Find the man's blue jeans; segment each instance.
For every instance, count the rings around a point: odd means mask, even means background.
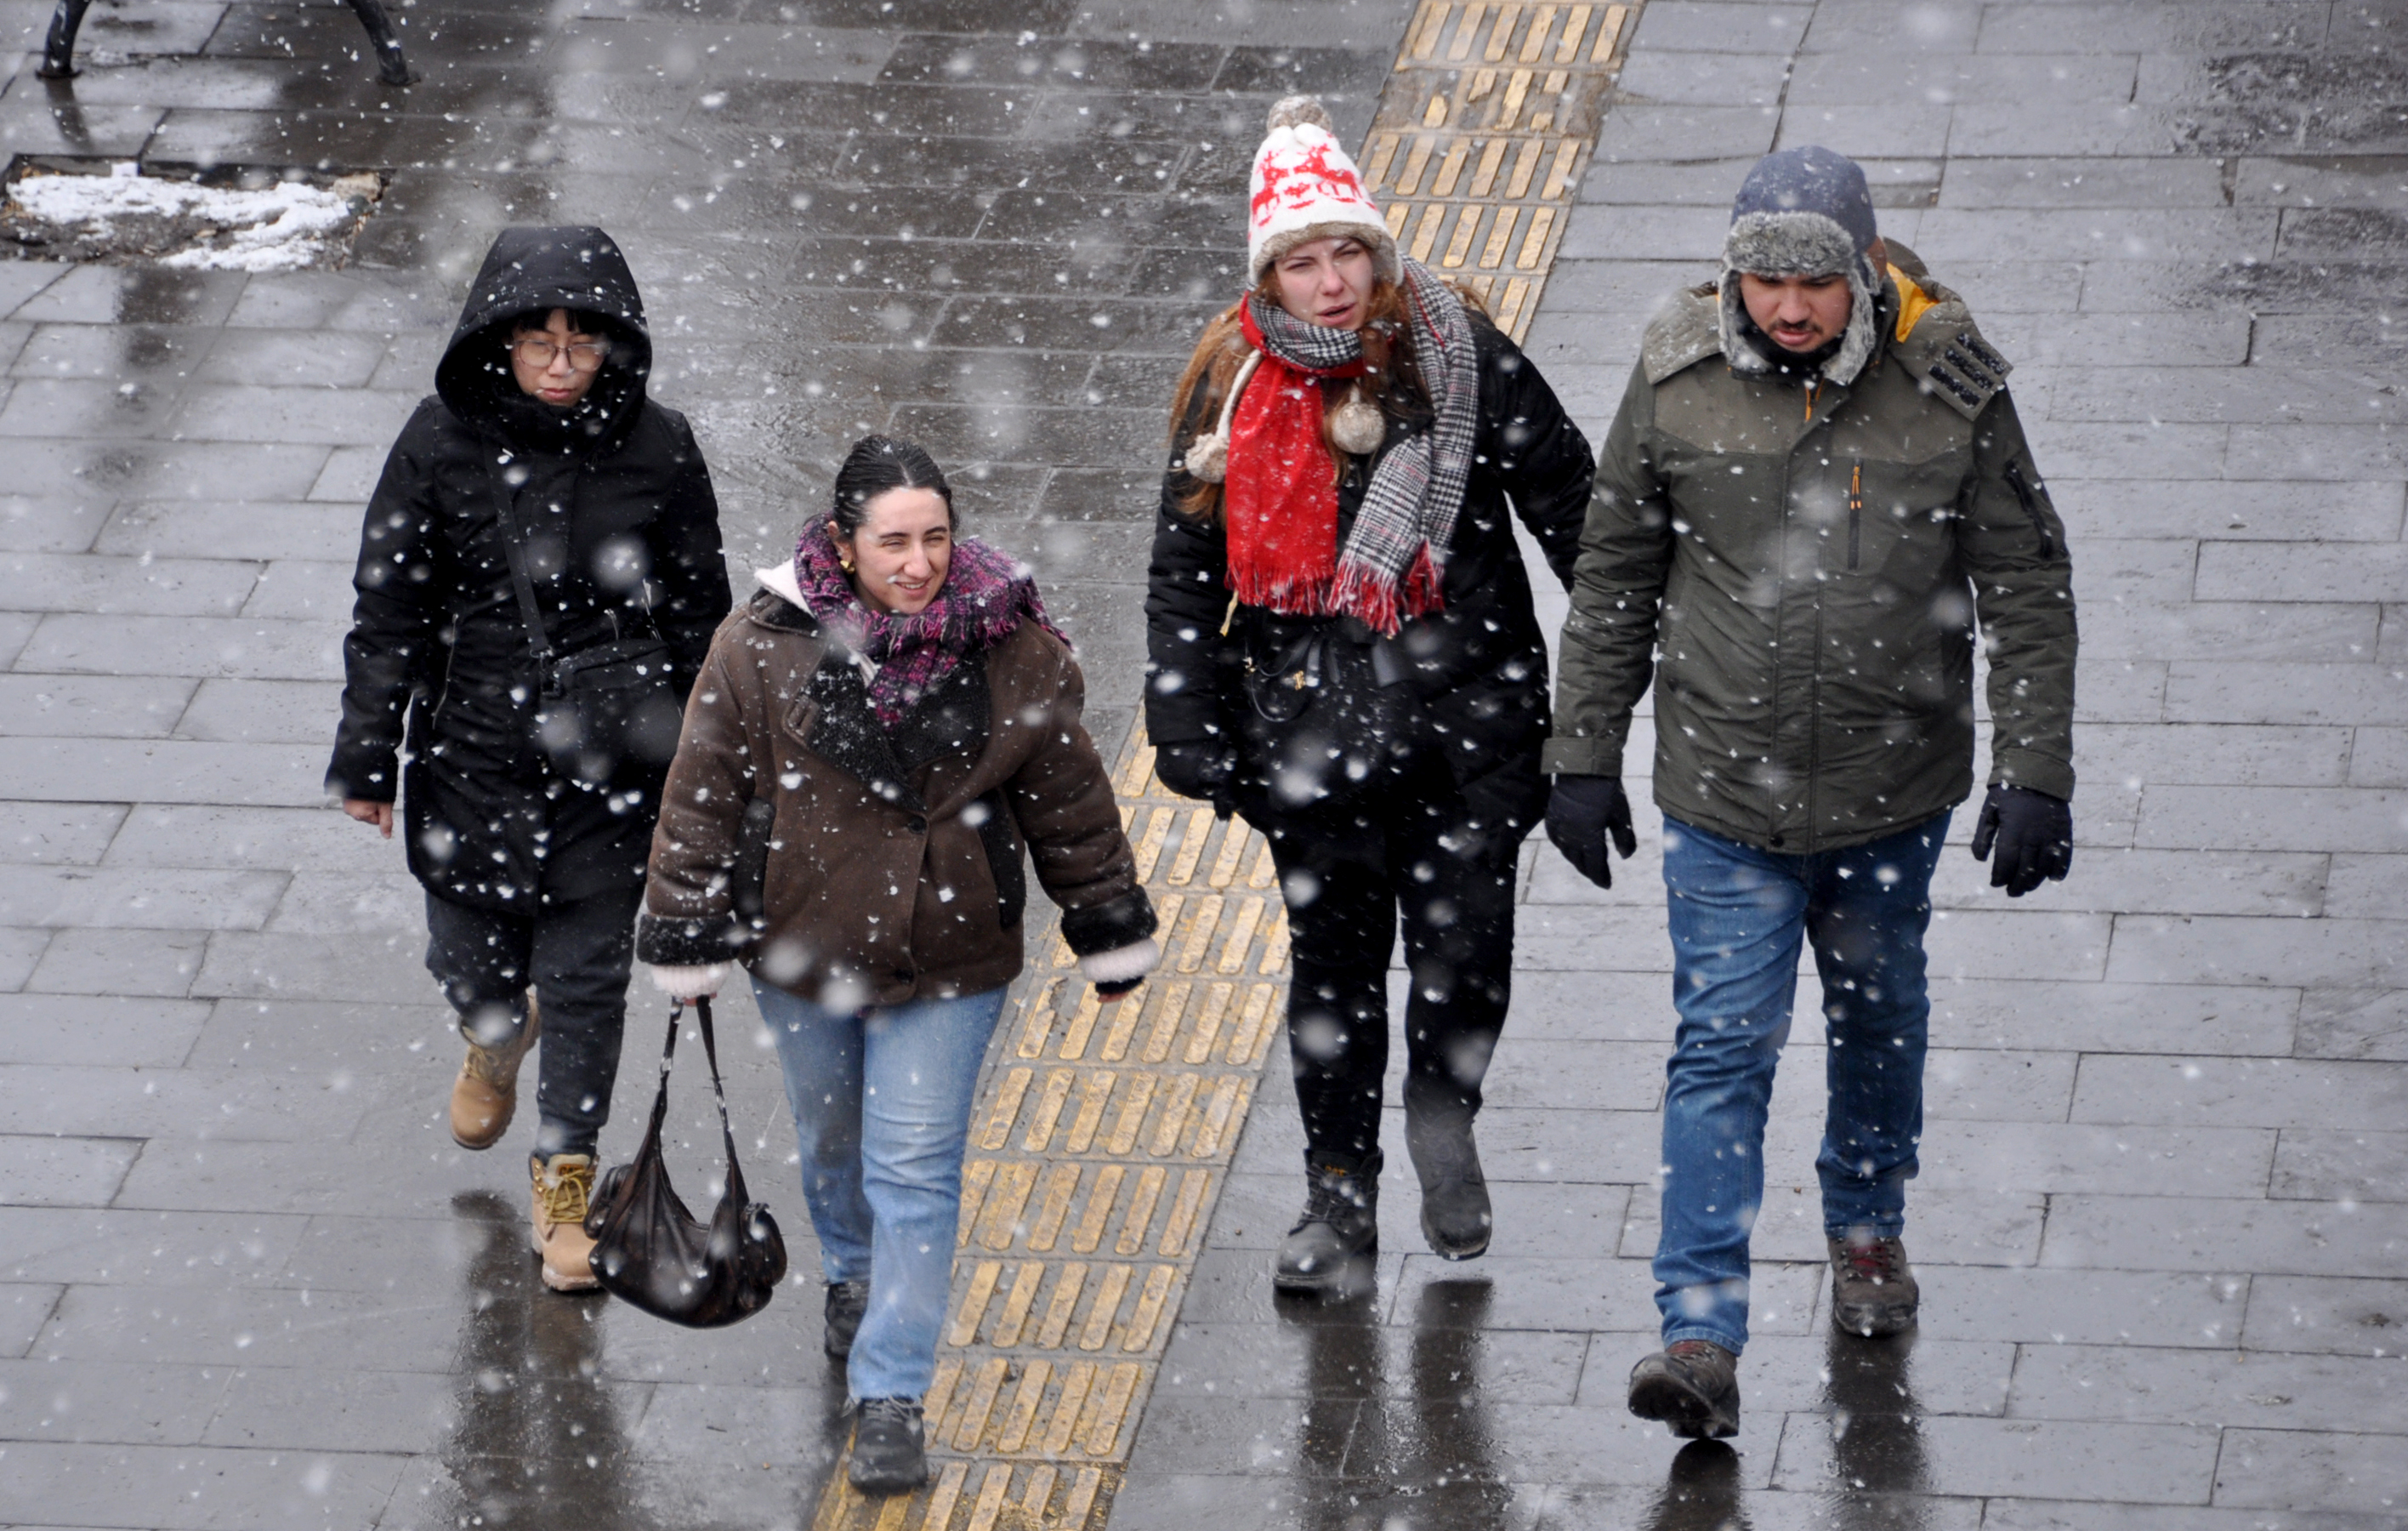
[[[933,1379],[938,1336],[949,1299],[968,1116],[981,1063],[1008,990],[855,1012],[833,1011],[755,979],[753,992],[776,1042],[796,1125],[805,1195],[821,1249],[826,1281],[870,1281],[870,1301],[848,1361],[848,1392],[853,1398],[923,1397]]]
[[[1660,1237],[1654,1265],[1665,1343],[1697,1337],[1739,1353],[1747,1339],[1749,1236],[1763,1198],[1762,1148],[1777,1059],[1788,1036],[1800,943],[1811,938],[1824,990],[1828,1037],[1826,1131],[1817,1162],[1826,1232],[1836,1236],[1856,1228],[1893,1237],[1904,1227],[1904,1182],[1916,1173],[1928,1009],[1923,939],[1930,918],[1929,885],[1950,816],[1945,815],[1868,844],[1807,856],[1764,851],[1667,818],[1664,863],[1679,1021],[1665,1105]]]

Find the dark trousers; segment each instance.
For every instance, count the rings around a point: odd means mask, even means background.
[[[1267,830],[1286,902],[1292,944],[1289,1037],[1298,1102],[1311,1155],[1357,1158],[1377,1148],[1389,1047],[1387,974],[1401,913],[1410,987],[1404,1027],[1409,1060],[1404,1100],[1409,1115],[1472,1114],[1481,1105],[1483,1080],[1510,1003],[1517,837],[1477,821],[1441,763],[1429,760],[1396,785],[1329,813],[1283,816]]]
[[[593,1153],[607,1118],[619,1061],[633,947],[633,928],[643,892],[638,886],[564,904],[544,904],[524,916],[472,908],[428,895],[429,946],[425,962],[460,1015],[462,1033],[480,1046],[497,1048],[512,1043],[526,1024],[526,991],[532,985],[540,1006],[538,1154]]]

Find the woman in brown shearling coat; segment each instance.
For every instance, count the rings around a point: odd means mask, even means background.
[[[850,1475],[865,1492],[900,1493],[925,1479],[921,1409],[949,1288],[970,1097],[1007,987],[1023,968],[1024,854],[1062,912],[1062,934],[1107,1001],[1127,993],[1158,960],[1153,907],[1140,887],[1107,773],[1081,722],[1084,683],[1025,571],[976,539],[955,541],[950,491],[939,468],[918,446],[870,437],[856,445],[838,476],[833,517],[806,528],[793,564],[761,572],[763,589],[722,625],[695,686],[664,796],[637,947],[661,989],[680,998],[713,992],[741,961],[780,1049],[828,1289],[826,1351],[848,1362],[848,1392],[860,1411]]]

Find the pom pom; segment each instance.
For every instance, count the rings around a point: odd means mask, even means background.
[[[1184,458],[1185,469],[1189,475],[1203,483],[1221,484],[1226,480],[1228,442],[1225,436],[1214,433],[1198,438],[1193,442]]]
[[[1334,135],[1334,125],[1327,112],[1314,96],[1298,94],[1282,98],[1269,108],[1266,124],[1266,134],[1282,128],[1309,124],[1317,126]]]
[[[1367,455],[1376,451],[1385,439],[1386,431],[1385,420],[1378,407],[1358,387],[1350,391],[1346,398],[1330,412],[1328,423],[1331,441],[1341,450],[1354,455]]]

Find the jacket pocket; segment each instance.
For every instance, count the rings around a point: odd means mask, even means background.
[[[1006,932],[1017,927],[1023,918],[1026,901],[1025,858],[1001,787],[996,787],[965,806],[962,816],[978,832],[996,893],[998,924]]]
[[[2044,561],[2053,559],[2056,554],[2055,540],[2040,504],[2037,491],[2029,482],[2017,462],[2011,460],[2004,467],[2004,477],[2032,526],[2038,541],[2040,557]]]
[[[1860,563],[1863,465],[1859,458],[1852,465],[1848,504],[1846,569],[1851,571],[1857,571]]]

